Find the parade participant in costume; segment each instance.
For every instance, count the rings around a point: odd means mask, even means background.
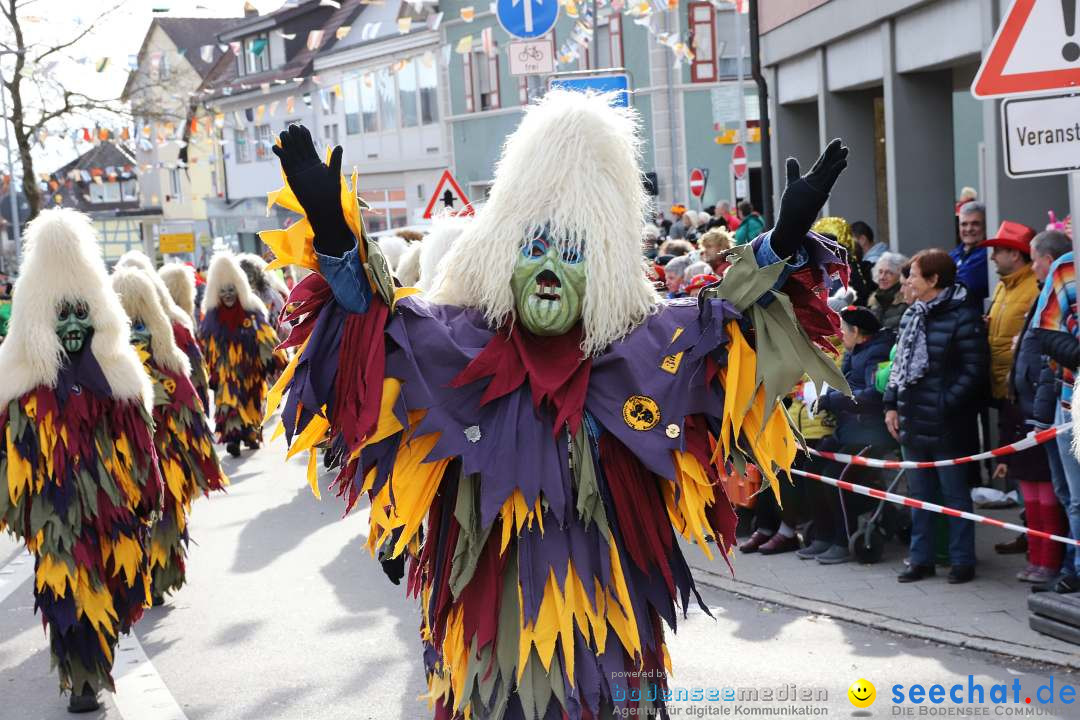
[[[0,494],[0,527],[20,536],[35,557],[35,607],[49,631],[52,660],[59,673],[61,690],[71,690],[70,711],[89,712],[98,708],[97,690],[114,689],[111,670],[119,634],[129,630],[150,600],[147,555],[149,524],[160,509],[162,487],[152,435],[150,382],[130,341],[128,319],[110,287],[90,218],[69,209],[44,210],[27,228],[25,255],[15,289],[10,333],[0,349],[0,422],[7,440],[0,448],[0,472],[5,488]]]
[[[275,348],[278,338],[273,326],[269,324],[266,307],[253,292],[246,276],[234,256],[228,252],[220,252],[212,259],[202,308],[204,316],[199,334],[210,373],[210,388],[214,393],[214,424],[218,442],[226,443],[230,456],[239,456],[241,442],[255,450],[261,445],[263,412],[267,389],[283,365]]]
[[[289,291],[282,279],[267,269],[268,265],[262,257],[249,253],[237,255],[237,260],[248,278],[251,288],[267,308],[268,320],[278,331],[280,340],[288,336],[287,326],[282,322],[281,317]]]
[[[208,383],[206,364],[200,347],[194,336],[194,322],[190,314],[180,307],[154,268],[152,261],[142,251],[132,250],[121,256],[117,263],[117,267],[134,267],[145,273],[152,284],[160,304],[170,321],[175,343],[188,358],[190,369],[189,377],[195,387],[205,412],[209,410]]]
[[[158,273],[175,304],[190,317],[194,327],[198,327],[198,319],[195,300],[196,288],[195,269],[189,265],[180,263],[167,263],[158,269]]]
[[[154,525],[151,543],[152,598],[155,605],[163,604],[165,594],[177,591],[185,583],[185,560],[188,541],[187,520],[193,500],[200,494],[222,489],[227,484],[220,467],[203,407],[189,378],[190,370],[187,358],[174,342],[171,325],[158,299],[152,282],[138,269],[131,267],[117,268],[112,278],[113,288],[119,296],[132,325],[131,339],[153,384],[154,394],[153,417],[155,424],[154,439],[164,485],[164,499],[162,515]]]
[[[366,492],[372,501],[369,547],[390,561],[409,553],[408,591],[420,599],[428,697],[437,718],[600,718],[624,711],[666,713],[662,696],[669,662],[660,619],[672,627],[697,592],[676,534],[726,553],[734,539],[735,517],[718,477],[718,466],[757,464],[775,488],[778,468],[789,468],[798,446],[779,401],[805,372],[837,388],[846,386],[834,363],[814,346],[837,328],[816,288],[846,267],[840,248],[807,231],[846,161],[847,150],[836,140],[805,179],[792,159],[778,227],[733,253],[724,279],[697,298],[664,303],[646,279],[639,246],[648,205],[640,182],[638,120],[633,110],[611,107],[606,97],[554,90],[530,109],[505,145],[489,200],[455,242],[430,298],[394,288],[380,250],[363,233],[356,192],[340,179],[341,147],[323,165],[305,128],[292,125],[276,148],[288,185],[270,198],[306,217],[287,230],[262,233],[280,261],[316,270],[293,290],[289,315],[300,320],[287,343],[302,348],[272,394],[289,391],[281,417],[293,454],[334,442],[348,451],[336,486],[350,507]]]

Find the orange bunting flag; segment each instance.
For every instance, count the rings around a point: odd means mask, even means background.
[[[294,96],[288,96],[286,99],[286,112],[290,114],[294,112],[295,104],[295,100]]]
[[[461,8],[460,13],[460,19],[467,23],[471,23],[475,17],[475,10],[473,6],[469,6]]]

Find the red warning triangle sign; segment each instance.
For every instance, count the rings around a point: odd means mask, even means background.
[[[978,98],[1060,91],[1080,87],[1080,38],[1076,3],[1057,0],[1015,0],[998,29],[971,87],[972,94]]]
[[[423,215],[423,219],[431,219],[435,213],[447,212],[454,215],[474,215],[474,210],[467,197],[449,170],[445,170],[436,186],[435,190],[428,202]]]

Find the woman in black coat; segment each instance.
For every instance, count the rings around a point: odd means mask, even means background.
[[[956,267],[951,258],[941,250],[924,250],[913,257],[908,282],[916,300],[901,319],[896,356],[884,397],[887,429],[899,440],[905,460],[927,461],[953,458],[969,454],[971,432],[989,391],[989,349],[980,305],[970,300],[965,287],[955,283]],[[907,478],[912,498],[931,502],[939,495],[946,506],[967,511],[972,509],[967,470],[962,465],[908,471]],[[934,574],[933,517],[929,511],[913,510],[909,568],[899,576],[900,582],[913,582]],[[974,525],[968,520],[949,518],[950,584],[969,582],[974,576]]]

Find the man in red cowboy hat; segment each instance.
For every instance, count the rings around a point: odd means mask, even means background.
[[[1007,398],[1008,377],[1013,361],[1013,340],[1022,330],[1025,316],[1039,292],[1038,282],[1031,265],[1030,243],[1035,234],[1034,230],[1022,224],[1006,220],[1001,225],[995,235],[980,244],[979,248],[991,248],[991,259],[996,265],[1000,280],[995,289],[988,317],[988,337],[991,354],[991,388],[993,398],[999,402]]]

